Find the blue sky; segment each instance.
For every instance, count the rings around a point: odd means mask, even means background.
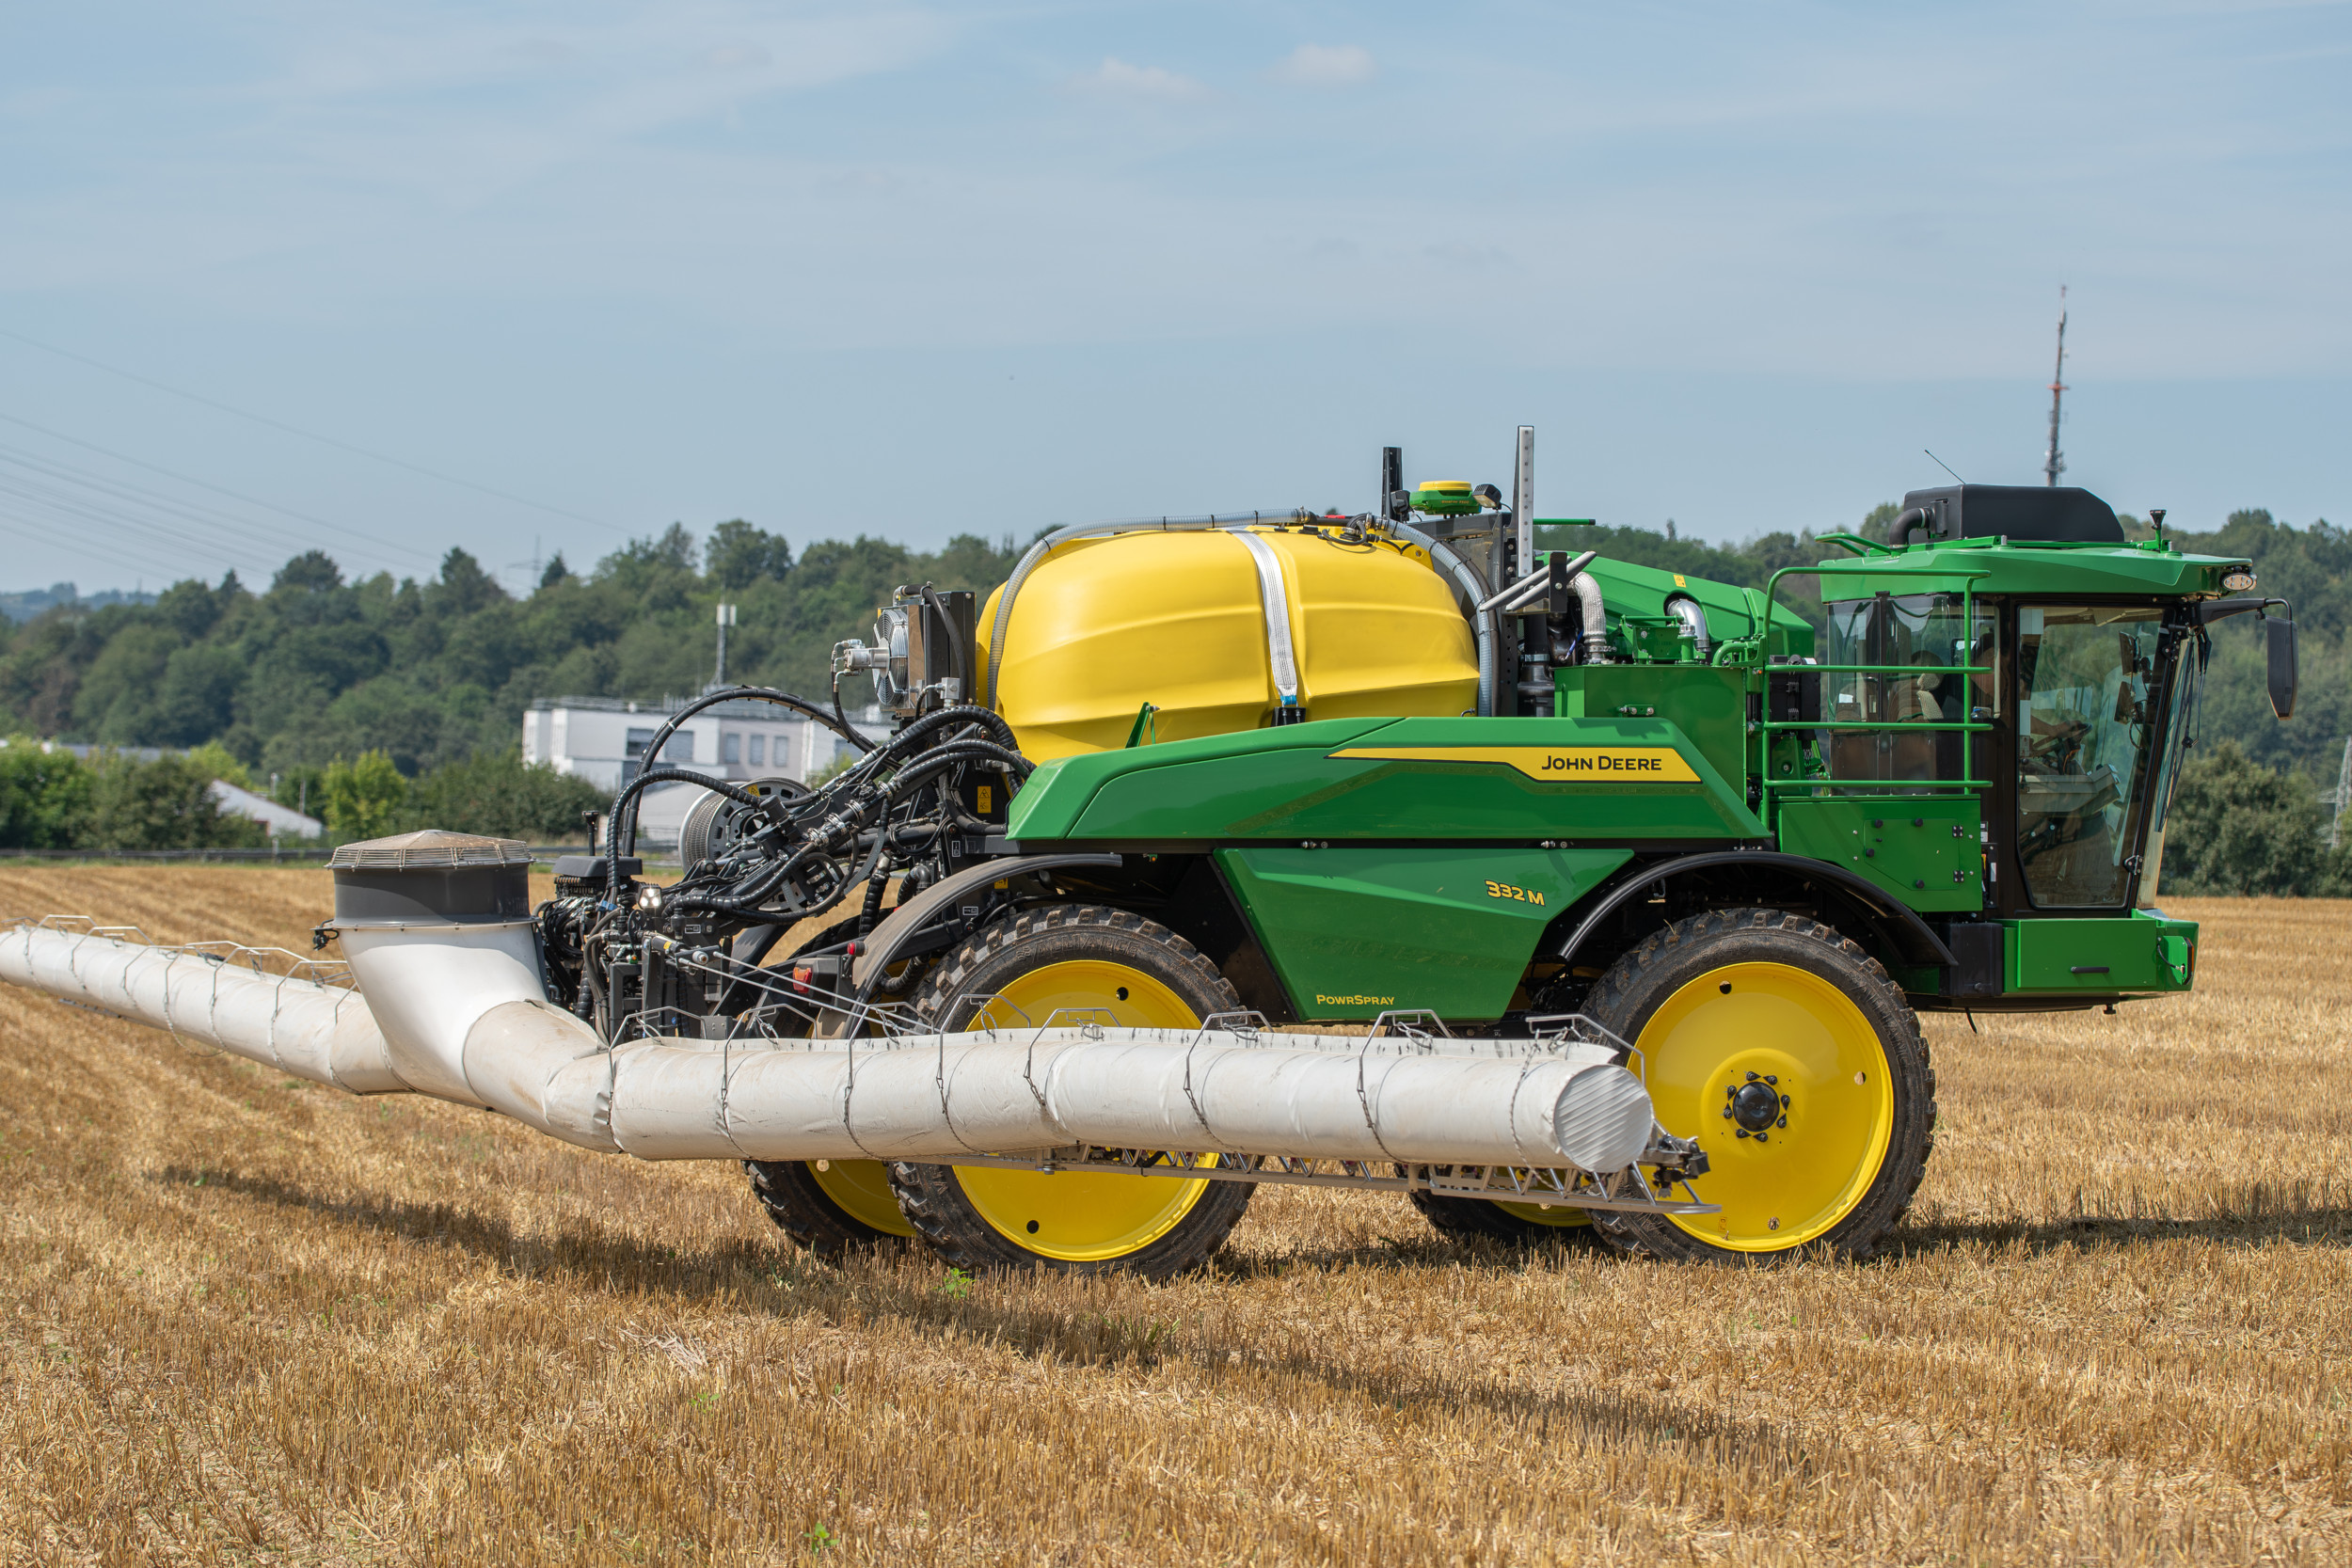
[[[2069,479],[2199,527],[2243,504],[2352,523],[2344,433],[2352,412],[2346,7],[2334,4],[959,5],[92,3],[0,19],[0,585],[132,586],[233,565],[252,578],[312,543],[358,568],[417,572],[454,543],[503,570],[559,546],[577,564],[633,533],[743,515],[795,540],[866,531],[923,543],[1096,516],[1370,500],[1382,443],[1405,446],[1409,478],[1503,479],[1513,424],[1537,426],[1540,510],[1735,538],[1767,528],[1847,526],[1872,503],[1943,479],[1924,447],[1974,481],[2038,481],[2058,286],[2071,287]],[[485,487],[470,489],[187,401],[103,365]]]

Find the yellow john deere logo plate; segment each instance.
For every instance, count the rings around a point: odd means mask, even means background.
[[[1621,781],[1696,783],[1699,777],[1675,749],[1663,747],[1565,747],[1502,746],[1484,747],[1347,748],[1330,754],[1336,758],[1485,764],[1510,767],[1532,778],[1547,782],[1613,782]]]

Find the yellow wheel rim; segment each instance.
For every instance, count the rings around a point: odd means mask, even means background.
[[[996,1230],[1029,1252],[1062,1260],[1095,1261],[1128,1256],[1163,1237],[1191,1212],[1209,1184],[1204,1180],[1083,1173],[1053,1173],[984,1167],[956,1167],[957,1180],[977,1212]],[[1083,959],[1047,965],[1022,975],[999,992],[999,1000],[976,1016],[970,1028],[1041,1026],[1057,1009],[1089,1009],[1098,1022],[1127,1027],[1191,1027],[1200,1020],[1172,990],[1140,970],[1107,960]]]
[[[888,1179],[885,1165],[879,1161],[813,1161],[809,1168],[819,1189],[849,1215],[874,1229],[893,1236],[911,1237],[915,1233],[902,1214]]]
[[[1502,1211],[1520,1220],[1545,1227],[1565,1229],[1591,1226],[1592,1220],[1584,1210],[1563,1206],[1547,1207],[1534,1203],[1505,1202],[1495,1205]]]
[[[1673,1223],[1709,1245],[1746,1253],[1782,1250],[1819,1239],[1853,1210],[1877,1178],[1888,1148],[1894,1117],[1891,1073],[1880,1037],[1854,1002],[1830,981],[1794,966],[1751,962],[1712,970],[1676,990],[1645,1026],[1638,1042],[1659,1122],[1673,1132],[1697,1135],[1710,1160],[1710,1173],[1692,1183],[1700,1197],[1722,1207],[1718,1214],[1673,1216]],[[1737,1133],[1757,1119],[1766,1095],[1787,1100],[1764,1124],[1741,1138]]]

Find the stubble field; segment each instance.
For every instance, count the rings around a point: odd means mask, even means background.
[[[1442,1245],[1402,1200],[1263,1189],[1214,1275],[1170,1284],[954,1276],[920,1251],[895,1250],[837,1270],[795,1256],[727,1165],[653,1166],[576,1151],[487,1115],[405,1098],[357,1101],[10,988],[0,1000],[0,1560],[11,1562],[1371,1563],[2345,1561],[2352,1554],[2352,1271],[2351,904],[2181,900],[2168,907],[2205,922],[2199,993],[2107,1017],[1929,1022],[1944,1106],[1936,1153],[1899,1257],[1862,1267],[1682,1269],[1576,1252],[1527,1259]],[[0,867],[0,911],[92,913],[170,941],[223,936],[299,947],[331,898],[321,871]]]

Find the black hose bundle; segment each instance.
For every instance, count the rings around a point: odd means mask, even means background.
[[[762,812],[771,822],[724,857],[691,868],[665,903],[673,912],[706,911],[743,918],[810,917],[833,907],[860,883],[876,883],[886,857],[904,864],[965,827],[984,827],[965,816],[952,788],[939,792],[935,821],[928,811],[900,815],[942,778],[974,768],[1005,775],[1017,786],[1035,768],[1018,750],[1012,729],[1001,717],[974,706],[959,705],[919,716],[817,791],[795,797],[754,797],[732,785],[686,769],[658,768],[635,780],[615,803],[612,841],[634,847],[637,799],[649,784],[672,781],[697,784]],[[832,871],[815,883],[815,896],[779,911],[761,908],[796,879],[823,867]],[[862,850],[865,863],[853,873],[841,860]],[[617,897],[618,871],[608,868],[608,893]],[[869,886],[866,917],[878,913],[877,896]]]
[[[616,800],[607,831],[606,880],[608,899],[617,899],[622,853],[634,852],[638,798],[650,784],[672,782],[694,784],[720,794],[739,804],[761,809],[764,800],[733,784],[688,769],[657,768],[642,772],[626,786]],[[626,845],[626,850],[615,852],[615,845]]]

